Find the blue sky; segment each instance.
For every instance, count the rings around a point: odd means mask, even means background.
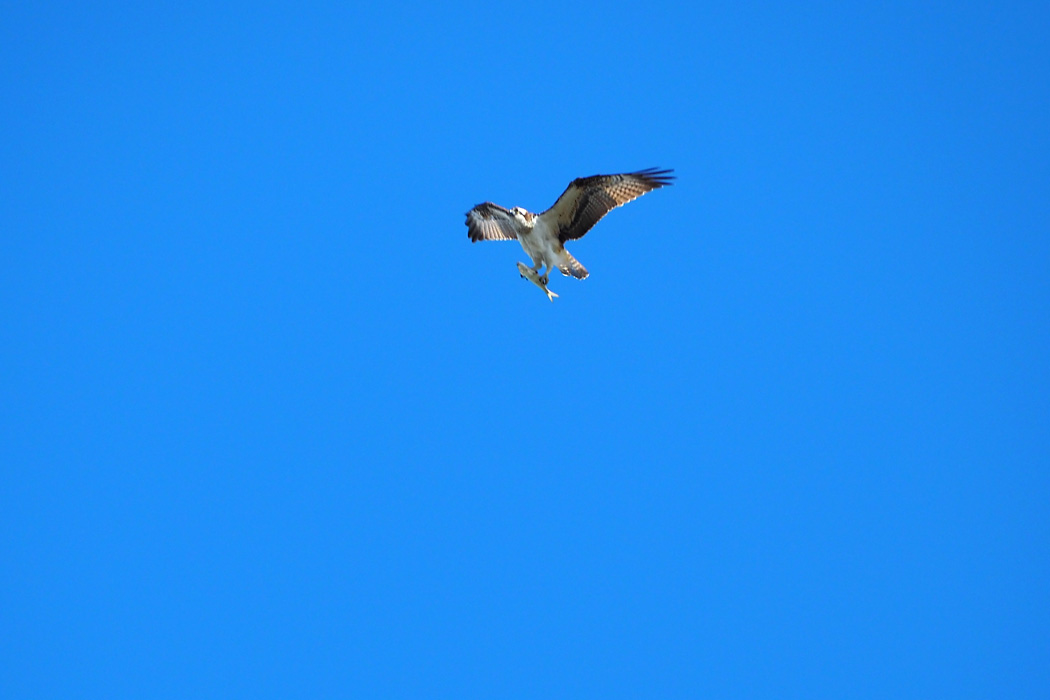
[[[1046,697],[1050,691],[1050,284],[1050,12],[1040,3],[465,4],[310,5],[275,3],[82,4],[8,3],[0,19],[0,464],[0,686],[5,697],[745,698]],[[613,213],[570,249],[592,273],[585,282],[556,277],[553,305],[516,273],[517,243],[469,244],[462,214],[483,200],[544,210],[574,176],[671,166],[679,181]]]

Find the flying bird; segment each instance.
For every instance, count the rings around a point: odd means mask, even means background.
[[[531,270],[545,286],[552,270],[557,269],[564,275],[583,280],[590,274],[565,248],[565,243],[582,237],[611,210],[656,189],[673,183],[673,170],[652,168],[629,173],[593,176],[574,179],[549,210],[535,214],[521,207],[505,208],[488,201],[478,205],[465,214],[470,241],[489,240],[518,240],[533,262]],[[539,276],[540,268],[546,266],[545,272]]]

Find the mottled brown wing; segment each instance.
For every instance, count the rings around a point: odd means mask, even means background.
[[[541,214],[558,234],[561,242],[580,238],[611,210],[633,200],[650,191],[671,184],[674,179],[673,170],[652,168],[630,173],[591,176],[574,180],[551,208]]]
[[[510,211],[491,202],[486,202],[476,206],[466,214],[466,224],[468,228],[468,235],[473,243],[481,240],[517,240],[517,224]]]

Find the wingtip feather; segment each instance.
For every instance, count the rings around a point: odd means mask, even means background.
[[[641,178],[648,182],[655,184],[659,187],[672,185],[676,177],[673,169],[665,169],[654,167],[636,171],[630,174]]]

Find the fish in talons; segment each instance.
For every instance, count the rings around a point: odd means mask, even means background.
[[[520,261],[516,263],[521,277],[527,279],[537,286],[547,295],[548,299],[552,302],[558,295],[548,289],[545,282],[541,280],[537,272]]]

